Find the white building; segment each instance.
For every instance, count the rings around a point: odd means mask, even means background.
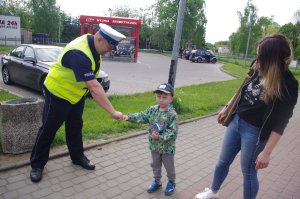
[[[12,46],[21,44],[21,34],[20,21],[20,17],[14,16],[10,16],[0,15],[0,45]]]
[[[230,53],[230,48],[229,50],[228,46],[222,46],[218,48],[218,53],[221,54],[226,54]]]

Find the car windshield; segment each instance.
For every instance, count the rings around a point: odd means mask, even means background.
[[[36,51],[37,53],[37,57],[39,61],[46,62],[53,62],[57,61],[57,60],[59,56],[62,51],[62,48],[37,48]]]

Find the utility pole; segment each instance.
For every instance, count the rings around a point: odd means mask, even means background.
[[[170,66],[168,83],[172,85],[174,88],[175,84],[175,81],[177,68],[178,58],[180,43],[181,36],[182,32],[183,22],[186,4],[186,0],[180,0],[179,4],[179,8],[177,18],[176,29],[175,34],[173,47],[171,64]]]
[[[251,34],[252,24],[253,10],[254,12],[253,7],[250,7],[249,4],[249,0],[248,1],[248,9],[250,9],[248,17],[247,25],[249,26],[249,29],[247,41],[246,50],[244,58],[244,62],[243,66],[245,69],[246,65],[246,61],[248,57],[248,51]]]
[[[61,43],[60,33],[61,35],[60,31],[61,21],[61,17],[59,14],[59,20],[58,33],[58,37],[59,41],[57,42]]]

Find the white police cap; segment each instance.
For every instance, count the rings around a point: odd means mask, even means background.
[[[117,46],[120,41],[126,38],[126,36],[115,30],[109,26],[105,24],[101,23],[100,22],[99,27],[100,27],[99,32],[101,36],[103,36],[112,47],[114,50],[115,46]]]

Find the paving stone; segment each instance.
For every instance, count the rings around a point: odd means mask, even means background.
[[[7,192],[3,194],[3,198],[5,199],[9,199],[16,198],[20,195],[17,193],[18,192],[14,190],[14,191]]]
[[[47,196],[46,198],[49,199],[63,199],[64,198],[63,194],[59,192],[54,192],[56,193],[53,193]]]
[[[104,194],[109,198],[113,198],[118,195],[122,193],[122,190],[117,187],[113,187],[115,188],[111,188],[105,191]]]
[[[52,189],[50,188],[43,188],[45,189],[40,189],[32,193],[33,198],[41,198],[49,195],[53,193]]]
[[[17,190],[18,192],[21,196],[34,192],[40,188],[37,186],[28,185],[26,186],[21,188]]]

